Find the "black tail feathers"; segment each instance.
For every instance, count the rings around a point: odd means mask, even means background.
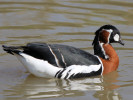
[[[14,55],[14,53],[19,54],[21,51],[17,49],[20,49],[20,47],[10,46],[2,45],[4,51],[6,51],[6,52],[11,54]],[[22,48],[22,47],[21,46],[21,48]]]

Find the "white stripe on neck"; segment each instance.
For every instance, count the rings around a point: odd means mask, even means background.
[[[100,45],[103,53],[105,57],[105,59],[108,59],[109,58],[108,55],[107,56],[103,47],[103,44],[105,43],[101,43],[99,42]]]

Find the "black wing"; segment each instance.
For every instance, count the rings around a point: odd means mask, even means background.
[[[100,62],[97,57],[91,54],[77,48],[69,46],[64,45],[54,44],[38,43],[28,43],[30,44],[26,44],[28,45],[24,47],[23,46],[24,50],[23,52],[28,54],[36,58],[45,60],[47,61],[51,64],[58,67],[62,67],[65,68],[71,65],[95,65],[100,64]]]

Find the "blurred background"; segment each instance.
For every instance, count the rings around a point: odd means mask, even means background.
[[[97,29],[103,25],[107,24],[111,24],[115,26],[120,30],[122,38],[125,43],[125,47],[118,44],[113,44],[114,47],[120,58],[120,64],[118,70],[107,75],[103,76],[94,77],[85,79],[67,80],[50,79],[40,78],[34,76],[29,74],[21,63],[14,57],[4,52],[0,46],[0,99],[3,100],[45,100],[43,99],[52,100],[65,100],[69,99],[78,100],[84,100],[88,99],[93,100],[131,100],[133,91],[133,60],[132,62],[133,56],[133,0],[0,0],[0,45],[14,45],[12,46],[21,45],[25,45],[30,42],[43,42],[57,44],[63,44],[73,46],[89,52],[93,54],[92,42],[94,38],[94,33]]]

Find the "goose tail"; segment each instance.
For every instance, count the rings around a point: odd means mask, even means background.
[[[18,54],[23,51],[20,50],[18,50],[24,47],[20,46],[10,46],[2,45],[4,51],[5,51],[10,54],[14,55],[15,54],[13,53]]]

